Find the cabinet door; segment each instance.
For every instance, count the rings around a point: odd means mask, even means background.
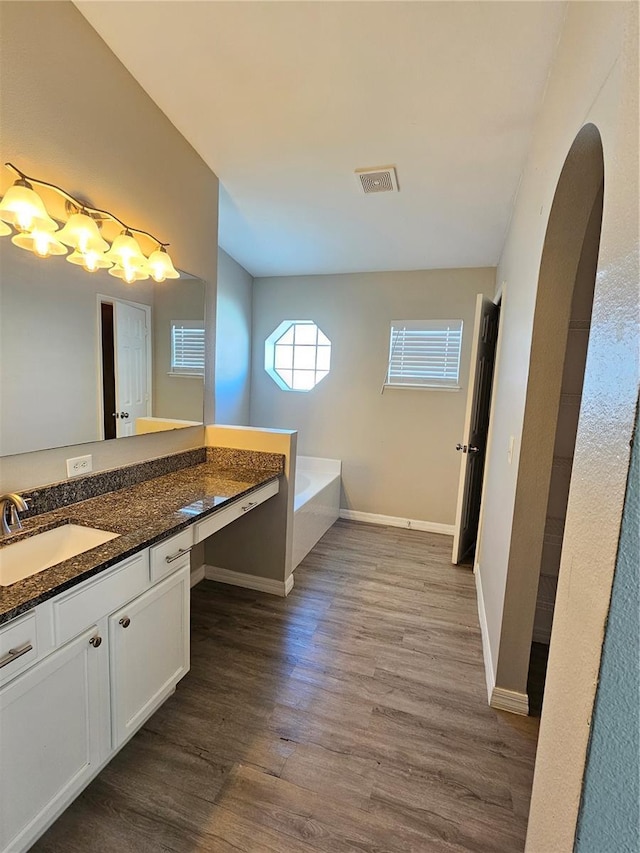
[[[109,731],[102,708],[108,687],[107,644],[91,645],[97,635],[95,626],[0,689],[0,851],[25,851],[33,841],[87,783],[98,767],[105,754],[105,733]]]
[[[112,745],[117,748],[136,730],[173,690],[176,684],[189,670],[189,570],[188,565],[160,583],[111,616],[109,622],[112,727]]]

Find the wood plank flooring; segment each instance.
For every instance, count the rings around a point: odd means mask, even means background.
[[[523,850],[538,723],[488,708],[472,573],[450,565],[451,538],[426,533],[338,521],[296,571],[294,590],[286,600],[205,581],[192,590],[192,669],[173,695],[32,849],[41,853],[149,853],[158,851],[234,853],[515,853]]]

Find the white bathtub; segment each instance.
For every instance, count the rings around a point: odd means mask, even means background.
[[[339,516],[341,471],[341,460],[299,456],[296,461],[293,536],[293,569],[297,566]]]

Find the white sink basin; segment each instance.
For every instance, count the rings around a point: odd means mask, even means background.
[[[0,548],[0,586],[8,586],[18,581],[31,576],[45,569],[100,545],[118,536],[117,534],[93,528],[70,524],[65,524],[58,527],[26,538]]]

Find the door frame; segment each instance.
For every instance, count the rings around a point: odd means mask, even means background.
[[[476,575],[479,567],[478,560],[481,548],[484,520],[484,514],[487,480],[487,474],[490,465],[492,453],[494,449],[493,437],[496,396],[495,392],[496,386],[495,378],[497,366],[501,357],[504,326],[504,308],[507,291],[507,281],[502,281],[497,289],[493,301],[500,309],[500,320],[498,326],[498,333],[494,358],[494,380],[492,385],[491,398],[489,410],[489,424],[487,438],[484,473],[481,494],[480,512],[478,522],[478,531],[474,559],[473,571]]]
[[[490,444],[492,436],[492,429],[495,399],[495,373],[500,351],[503,325],[502,320],[502,304],[505,286],[504,281],[498,288],[493,298],[487,297],[483,294],[478,294],[476,298],[476,313],[474,317],[472,349],[477,335],[478,343],[480,336],[477,326],[478,312],[482,305],[481,298],[490,301],[499,309],[498,332],[493,359],[493,375],[489,405],[488,424],[480,500],[480,507],[477,528],[473,570],[475,574],[480,544],[480,540],[483,518],[483,507]],[[458,513],[461,501],[464,510],[464,498],[462,494],[467,484],[466,477],[465,459],[463,454],[460,463],[460,469],[453,544],[452,565],[459,565],[455,558],[455,552],[460,532],[458,525]],[[463,429],[464,434],[462,440],[465,441],[468,425],[467,421],[472,412],[473,403],[472,396],[475,391],[475,385],[477,361],[477,349],[475,352],[476,364],[470,363],[469,378],[465,411],[465,421]]]
[[[146,337],[147,363],[147,416],[151,416],[153,409],[152,401],[153,391],[152,379],[153,375],[152,357],[153,353],[152,336],[151,332],[152,306],[106,294],[96,293],[96,341],[98,372],[97,396],[98,422],[100,426],[100,440],[105,440],[104,431],[103,374],[101,304],[104,303],[114,305],[118,303],[144,310],[147,333]],[[115,310],[114,311],[114,336],[116,327]],[[115,351],[113,356],[117,358]]]

